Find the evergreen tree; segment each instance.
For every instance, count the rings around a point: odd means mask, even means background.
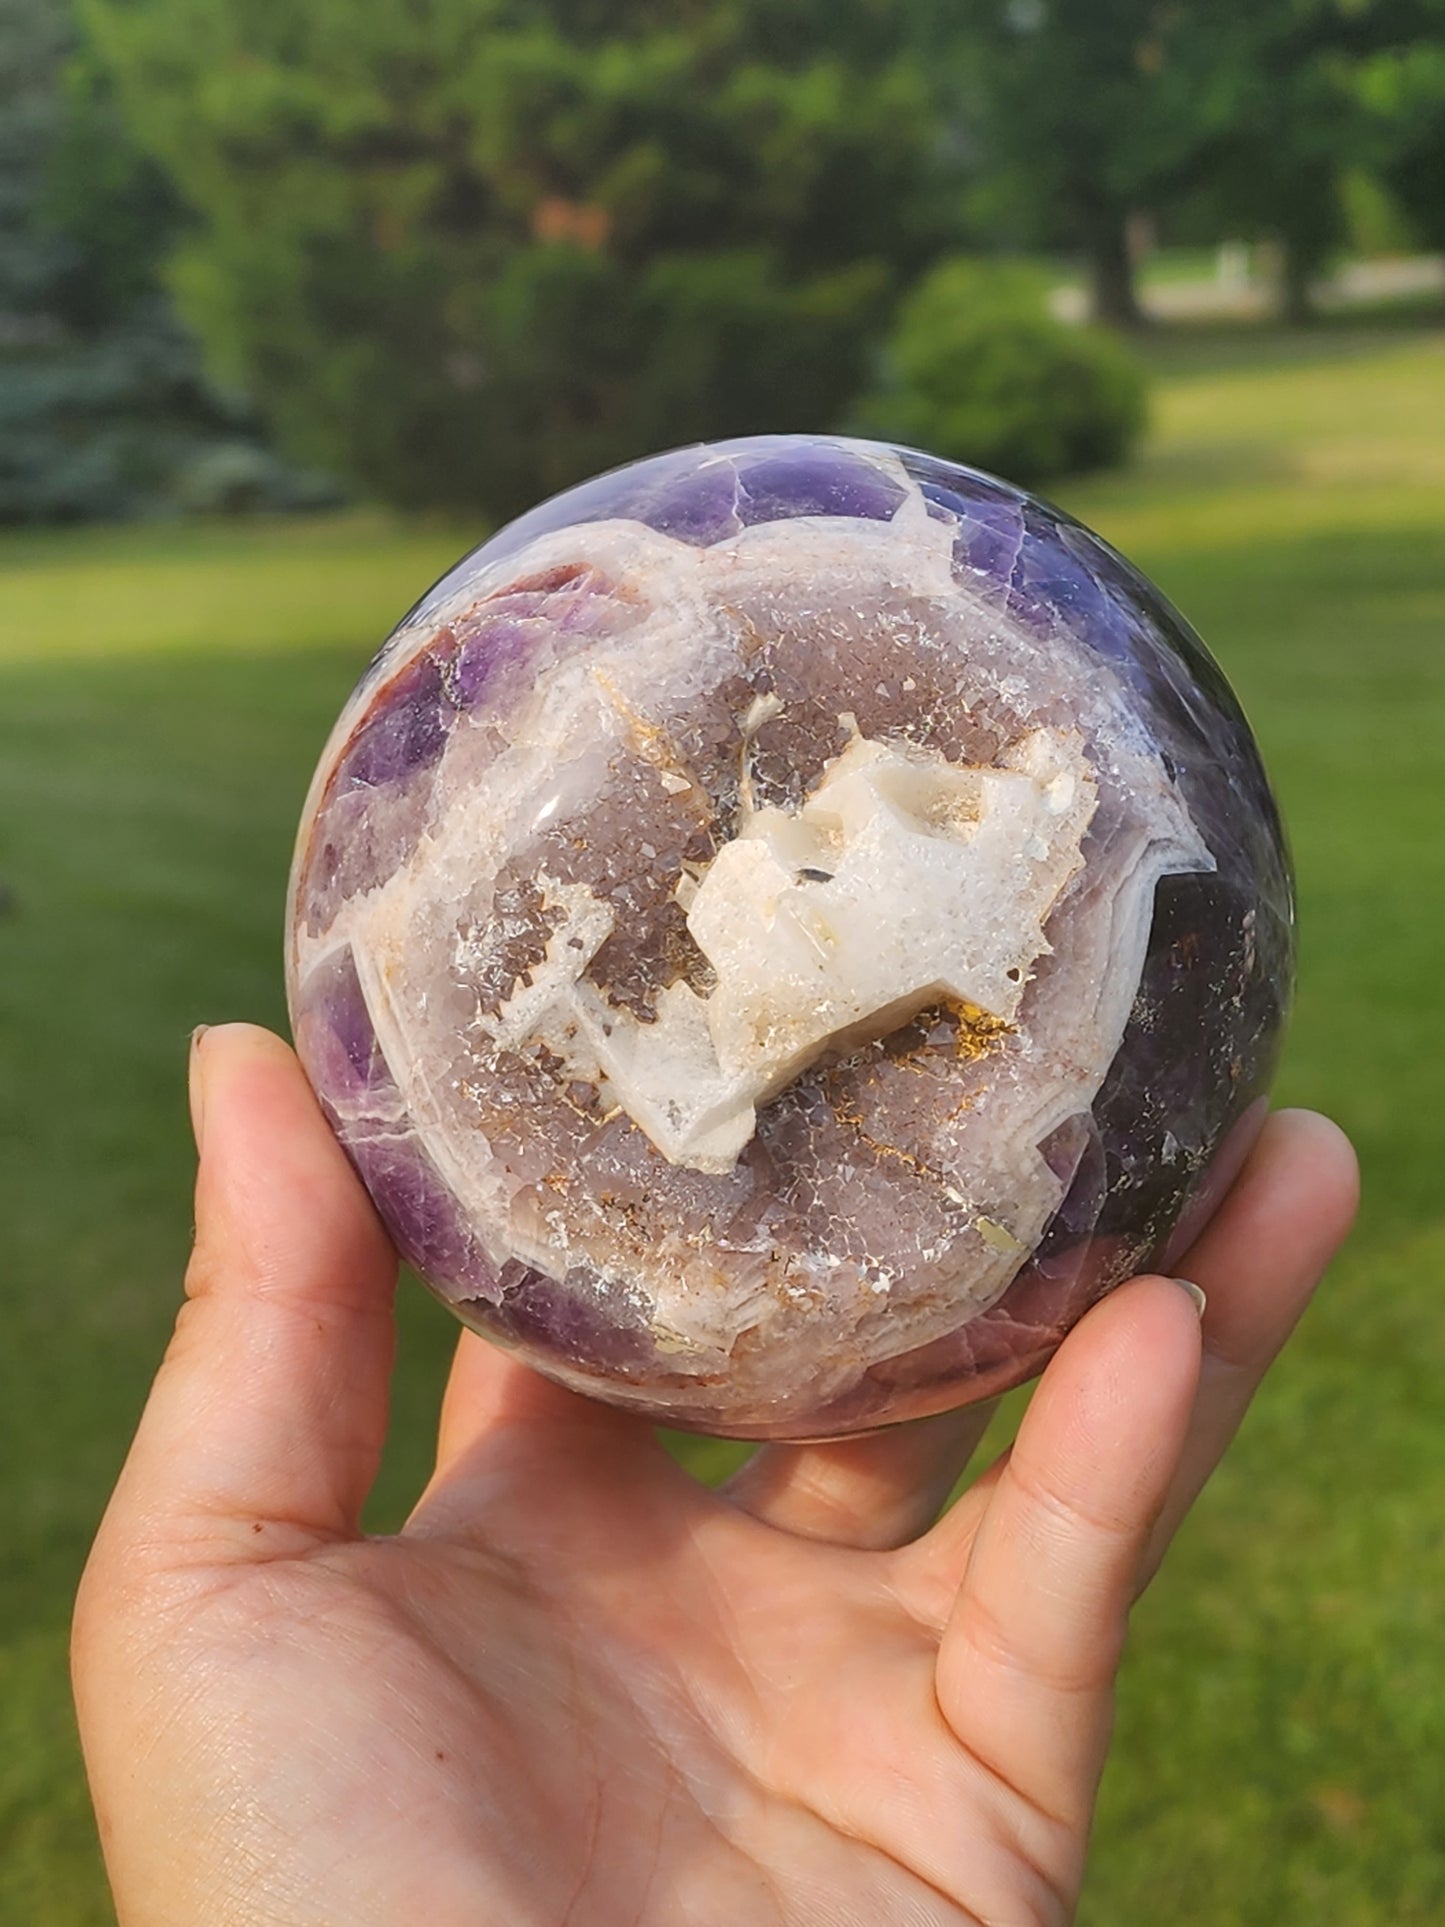
[[[173,245],[181,210],[159,171],[132,145],[116,113],[110,87],[79,46],[74,23],[56,0],[0,0],[0,521],[118,516],[219,501],[237,490],[293,500],[299,488],[260,446],[243,407],[218,395],[204,377],[196,343],[175,317],[160,280],[160,263]]]
[[[92,0],[91,18],[133,124],[197,217],[175,267],[175,285],[218,370],[252,391],[293,451],[351,475],[371,494],[403,504],[464,503],[501,517],[585,473],[669,443],[736,432],[826,426],[860,384],[867,350],[898,280],[923,264],[942,227],[929,192],[937,151],[926,80],[905,50],[906,0],[379,0],[334,0],[313,8],[254,0]]]

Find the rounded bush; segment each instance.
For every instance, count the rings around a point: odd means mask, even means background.
[[[1065,324],[1047,312],[1044,283],[1028,268],[949,259],[937,266],[902,303],[878,385],[859,405],[856,423],[863,431],[905,444],[930,448],[949,459],[1010,475],[1026,484],[1113,465],[1125,459],[1145,423],[1146,382],[1138,361],[1122,344],[1102,331]]]

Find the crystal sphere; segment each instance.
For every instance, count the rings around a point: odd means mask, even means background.
[[[321,759],[302,823],[289,908],[288,985],[297,1046],[324,1108],[403,1255],[462,1320],[564,1384],[672,1425],[753,1439],[840,1437],[989,1396],[1034,1374],[1089,1305],[1137,1269],[1170,1264],[1220,1199],[1261,1120],[1292,978],[1292,885],[1278,817],[1252,736],[1222,674],[1183,620],[1121,556],[1075,522],[1005,483],[904,448],[788,435],[677,450],[588,482],[522,517],[457,564],[404,619],[358,684]]]

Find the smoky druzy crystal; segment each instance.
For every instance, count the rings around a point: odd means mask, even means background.
[[[1250,732],[1220,672],[1179,616],[1119,555],[1071,520],[1003,483],[906,450],[829,438],[775,437],[676,451],[585,484],[525,516],[461,562],[405,619],[363,677],[324,754],[305,814],[293,877],[288,966],[296,1040],[321,1101],[403,1253],[460,1318],[566,1384],[672,1424],[755,1438],[842,1436],[992,1394],[1035,1373],[1083,1310],[1137,1268],[1171,1261],[1223,1192],[1258,1122],[1287,1004],[1292,955],[1291,885],[1278,819]]]

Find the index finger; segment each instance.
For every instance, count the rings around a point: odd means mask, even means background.
[[[1080,1832],[1090,1811],[1111,1727],[1113,1687],[1144,1546],[1173,1479],[1189,1424],[1200,1359],[1198,1307],[1173,1281],[1146,1276],[1121,1287],[1085,1318],[1051,1362],[1026,1411],[1015,1445],[970,1497],[980,1509],[957,1599],[941,1641],[936,1679],[940,1708],[958,1739],[1007,1790],[1069,1834]]]

